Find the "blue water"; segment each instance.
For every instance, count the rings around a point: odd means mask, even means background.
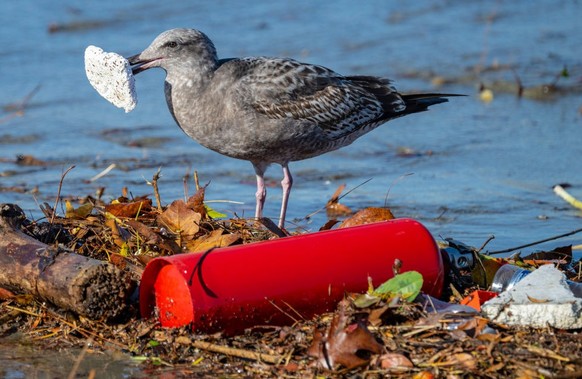
[[[389,77],[402,92],[436,91],[468,94],[423,113],[393,121],[339,151],[291,165],[295,180],[288,217],[300,229],[317,230],[327,219],[322,211],[307,221],[302,218],[323,206],[335,189],[344,182],[350,189],[370,178],[374,178],[341,201],[353,209],[388,205],[398,217],[413,217],[423,221],[436,237],[452,237],[478,247],[491,233],[497,237],[488,246],[490,250],[507,248],[580,228],[582,215],[553,194],[552,185],[563,182],[572,184],[571,193],[582,199],[582,63],[581,2],[569,0],[517,1],[312,2],[237,2],[231,1],[195,2],[139,0],[86,2],[25,0],[0,3],[0,106],[19,101],[40,84],[40,89],[19,117],[5,109],[0,114],[0,189],[0,202],[17,202],[32,218],[41,216],[36,202],[53,204],[63,170],[75,165],[64,181],[62,195],[68,197],[91,195],[100,187],[105,187],[105,199],[117,197],[126,185],[134,196],[153,192],[146,182],[162,167],[161,192],[164,203],[184,196],[182,176],[197,169],[202,183],[211,182],[207,190],[207,200],[234,200],[245,204],[215,203],[213,207],[230,215],[252,216],[254,207],[255,178],[249,163],[226,158],[207,150],[185,136],[174,123],[166,107],[163,92],[163,72],[151,70],[137,77],[139,105],[128,115],[101,99],[84,78],[83,51],[90,44],[128,56],[141,51],[162,31],[176,27],[194,27],[206,32],[214,41],[221,57],[248,55],[286,56],[326,66],[344,74],[365,74]],[[513,82],[516,74],[527,88],[552,82],[564,66],[570,74],[558,82],[570,90],[546,100],[518,99],[515,93],[495,91],[492,103],[481,102],[477,91],[481,80],[487,85],[497,81]],[[271,185],[265,214],[278,216],[281,172],[277,166],[267,171]],[[50,164],[45,167],[25,167],[14,164],[17,155],[31,155]],[[71,26],[91,22],[92,27],[48,33],[51,25]],[[542,247],[582,243],[582,236],[577,235],[549,243]],[[129,146],[146,137],[159,138],[160,145],[141,147]],[[118,167],[96,182],[86,182],[114,162]],[[437,88],[430,79],[431,73],[452,81]],[[478,77],[468,75],[479,67],[512,68],[485,71]],[[403,158],[398,152],[403,147],[417,153]],[[6,191],[10,186],[25,192]]]
[[[389,188],[388,203],[399,217],[418,217],[436,236],[451,236],[477,246],[491,233],[497,237],[490,245],[492,251],[572,230],[580,226],[580,213],[566,205],[552,193],[551,186],[562,181],[573,184],[572,193],[582,198],[582,174],[579,164],[582,148],[580,33],[579,23],[580,4],[575,1],[510,2],[361,2],[261,2],[241,5],[235,2],[113,1],[79,5],[70,1],[36,2],[3,2],[1,6],[0,105],[18,102],[38,85],[42,86],[20,118],[5,111],[0,117],[0,185],[28,190],[38,187],[36,198],[30,193],[0,192],[1,202],[17,202],[33,216],[40,216],[36,201],[53,203],[62,171],[72,165],[77,167],[67,175],[62,191],[63,196],[85,196],[104,186],[106,199],[116,197],[126,185],[135,196],[152,192],[146,183],[160,166],[163,176],[160,185],[166,203],[183,196],[182,175],[197,169],[203,182],[211,182],[206,198],[239,201],[245,205],[218,204],[214,207],[231,215],[252,216],[254,204],[254,177],[250,164],[222,157],[205,149],[183,135],[168,113],[163,95],[163,72],[152,70],[137,77],[139,106],[128,115],[101,99],[84,78],[83,51],[89,43],[127,56],[143,50],[159,32],[174,27],[197,27],[212,37],[222,57],[249,55],[283,55],[327,66],[341,73],[378,75],[392,78],[401,91],[437,91],[469,94],[420,114],[390,122],[342,150],[291,166],[296,179],[288,217],[303,229],[316,230],[326,219],[322,212],[308,222],[300,219],[323,206],[336,187],[345,182],[351,189],[371,177],[372,181],[353,192],[342,202],[355,209],[367,206],[383,206]],[[418,73],[432,73],[447,78],[458,78],[471,72],[476,66],[510,65],[512,69],[482,74],[483,81],[510,80],[516,72],[526,87],[551,82],[565,65],[571,75],[559,82],[577,90],[547,101],[520,99],[509,93],[496,93],[493,103],[482,103],[477,94],[478,78],[438,87]],[[274,217],[278,214],[280,169],[273,166],[267,174],[272,181],[265,213]],[[18,154],[31,155],[50,163],[48,167],[22,167],[12,163]],[[146,137],[161,138],[159,146],[133,147],[127,145]],[[48,33],[50,25],[69,26],[84,22],[93,27]],[[84,182],[115,162],[119,167],[95,183]],[[420,153],[401,158],[396,151],[404,146]],[[563,241],[579,243],[578,236]],[[413,175],[391,183],[408,172]]]
[[[53,203],[62,171],[74,164],[76,168],[67,175],[62,192],[64,196],[92,195],[98,187],[106,187],[106,198],[115,198],[126,185],[135,196],[152,192],[146,183],[160,166],[162,198],[167,202],[183,196],[182,175],[197,169],[203,183],[211,181],[206,198],[239,201],[245,205],[218,204],[214,207],[231,215],[252,216],[254,204],[254,178],[251,165],[211,153],[183,135],[171,119],[163,96],[163,72],[152,70],[137,77],[139,106],[128,115],[98,97],[84,76],[83,51],[89,43],[127,56],[143,50],[159,32],[174,27],[197,27],[212,37],[222,57],[249,55],[287,56],[327,66],[341,73],[378,75],[392,78],[401,91],[437,91],[469,94],[427,112],[393,121],[338,152],[291,165],[296,180],[288,217],[303,229],[316,230],[326,219],[322,212],[307,222],[300,219],[323,206],[336,187],[345,182],[351,189],[369,178],[374,179],[342,200],[349,207],[382,206],[389,188],[388,204],[399,217],[414,217],[424,221],[435,235],[451,236],[477,246],[491,233],[497,237],[489,246],[493,250],[565,232],[580,226],[580,213],[570,208],[551,192],[552,184],[570,182],[573,194],[582,197],[582,174],[578,162],[582,152],[580,47],[582,43],[578,17],[581,5],[574,1],[517,2],[412,2],[405,4],[380,1],[360,3],[266,2],[241,5],[235,2],[201,2],[109,1],[80,5],[70,1],[36,2],[4,2],[1,6],[0,105],[18,102],[38,85],[42,86],[20,118],[4,111],[0,128],[0,181],[1,187],[38,188],[36,199],[29,193],[0,192],[0,202],[17,202],[33,216],[40,216],[36,201]],[[478,79],[437,87],[417,73],[432,73],[448,78],[459,78],[479,66],[510,65],[526,87],[548,83],[566,65],[571,76],[560,81],[579,90],[547,101],[521,100],[511,93],[496,93],[493,103],[480,102],[477,91]],[[272,181],[265,213],[274,217],[278,214],[280,169],[273,166],[267,174]],[[50,163],[48,167],[19,167],[12,162],[18,154],[31,155]],[[94,27],[49,33],[49,25],[69,26],[90,21]],[[161,138],[160,146],[132,147],[126,145],[145,137]],[[482,75],[485,82],[513,78],[511,70]],[[97,182],[84,183],[114,162],[119,166]],[[396,153],[403,146],[420,153],[404,159]],[[35,137],[30,142],[17,142],[23,137]],[[390,184],[408,172],[413,175]]]

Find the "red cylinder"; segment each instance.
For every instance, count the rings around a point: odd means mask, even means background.
[[[383,222],[341,229],[306,234],[268,241],[216,249],[207,254],[193,253],[157,258],[149,262],[143,274],[140,287],[140,308],[143,318],[151,317],[157,310],[162,327],[177,327],[190,324],[195,331],[208,332],[222,331],[231,334],[256,325],[289,325],[302,318],[308,319],[317,314],[333,310],[346,292],[363,292],[367,290],[369,276],[376,287],[391,277],[394,258],[402,261],[401,272],[414,270],[420,272],[424,277],[423,291],[437,297],[441,294],[444,275],[442,259],[434,239],[423,225],[412,219],[398,219]]]

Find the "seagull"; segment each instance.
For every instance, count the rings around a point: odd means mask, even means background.
[[[343,76],[323,66],[299,62],[291,58],[248,57],[219,59],[214,45],[207,35],[195,29],[178,28],[163,32],[141,53],[127,58],[134,75],[157,66],[165,71],[165,96],[169,110],[179,127],[190,137],[207,148],[226,156],[249,161],[254,167],[257,184],[255,217],[261,220],[266,196],[264,175],[269,165],[278,163],[283,169],[281,208],[278,225],[283,230],[293,180],[289,167],[290,162],[311,158],[347,146],[363,135],[392,119],[427,110],[429,106],[445,102],[451,94],[400,94],[391,84],[391,80],[374,76]]]

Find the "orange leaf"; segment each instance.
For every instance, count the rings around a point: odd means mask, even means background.
[[[357,212],[353,215],[342,222],[338,228],[342,228],[382,221],[394,219],[395,218],[391,211],[387,208],[369,207]]]
[[[434,379],[434,374],[428,371],[420,371],[422,372],[415,373],[412,377],[412,379]]]
[[[379,359],[380,364],[383,369],[389,369],[392,371],[406,371],[409,369],[414,367],[413,363],[406,357],[404,355],[396,353],[387,353],[380,356]]]
[[[344,216],[352,213],[352,210],[348,207],[340,203],[339,202],[339,197],[342,191],[345,189],[346,185],[342,184],[337,188],[335,192],[326,204],[326,212],[329,217],[333,217]]]
[[[152,203],[152,199],[144,199],[142,200],[125,203],[121,203],[109,204],[105,206],[105,211],[117,217],[134,218],[140,213],[145,212],[151,210]]]
[[[7,289],[0,287],[0,300],[6,300],[14,297],[15,295],[14,293]]]

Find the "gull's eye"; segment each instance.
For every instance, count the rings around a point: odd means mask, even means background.
[[[178,45],[178,43],[174,41],[170,41],[165,44],[166,47],[172,48],[176,48]]]

